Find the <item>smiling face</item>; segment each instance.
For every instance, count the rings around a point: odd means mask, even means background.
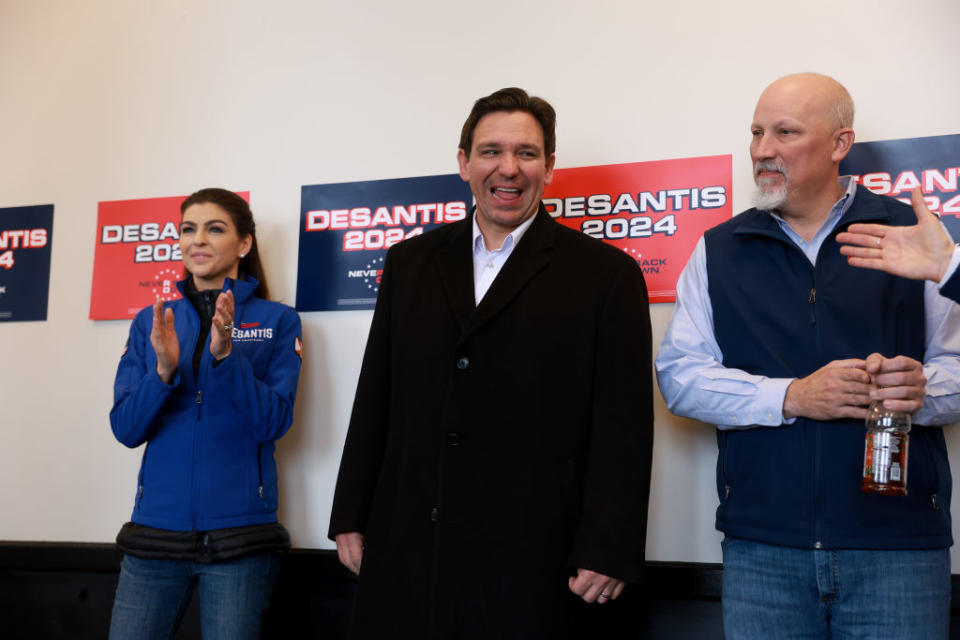
[[[185,267],[192,275],[194,284],[198,290],[213,289],[222,289],[225,278],[237,278],[241,256],[246,254],[251,250],[252,236],[240,238],[231,217],[224,209],[213,203],[200,203],[189,206],[183,213],[181,222],[179,242]]]
[[[811,203],[818,202],[824,193],[832,197],[837,188],[838,167],[853,141],[853,130],[839,119],[837,108],[843,88],[832,79],[814,74],[801,74],[780,79],[768,87],[759,99],[751,126],[751,139],[750,151],[758,193],[754,201],[759,208],[773,210],[804,208]]]
[[[525,111],[495,111],[482,117],[475,128],[469,156],[462,148],[457,153],[462,180],[468,181],[477,204],[477,222],[489,247],[499,247],[505,237],[537,211],[545,186],[551,182],[555,157],[545,155],[543,131],[535,118]]]

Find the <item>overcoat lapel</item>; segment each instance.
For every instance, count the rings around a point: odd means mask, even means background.
[[[439,248],[436,259],[442,284],[452,310],[462,331],[475,310],[475,302],[472,249],[472,214],[464,220],[453,224],[444,244]]]
[[[534,276],[548,264],[555,237],[556,224],[541,204],[534,221],[513,250],[478,306],[463,329],[460,340],[464,340],[503,310]]]

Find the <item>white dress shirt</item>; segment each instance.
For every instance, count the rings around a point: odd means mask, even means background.
[[[526,231],[531,225],[536,215],[536,212],[511,232],[505,239],[501,246],[493,250],[487,250],[484,239],[478,225],[475,212],[473,218],[473,256],[475,295],[475,305],[479,304],[509,256]]]

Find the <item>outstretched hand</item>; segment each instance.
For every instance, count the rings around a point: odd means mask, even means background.
[[[935,215],[931,213],[924,201],[921,190],[918,186],[911,194],[913,206],[918,224],[910,226],[893,226],[860,223],[851,225],[846,231],[837,235],[837,241],[844,245],[839,249],[852,266],[881,270],[904,278],[940,281],[948,268],[953,252],[954,244]]]

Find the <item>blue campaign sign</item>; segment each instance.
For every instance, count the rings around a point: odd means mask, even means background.
[[[911,190],[919,185],[930,210],[938,214],[956,241],[960,236],[960,134],[939,136],[856,143],[840,165],[841,175],[852,174],[862,184],[878,194],[892,196],[909,202]]]
[[[52,237],[53,205],[0,208],[0,322],[46,320],[47,314]]]
[[[402,240],[426,232],[443,224],[464,219],[470,210],[472,196],[468,185],[456,174],[434,176],[302,186],[296,308],[300,311],[317,311],[351,309],[373,309],[387,249]]]

